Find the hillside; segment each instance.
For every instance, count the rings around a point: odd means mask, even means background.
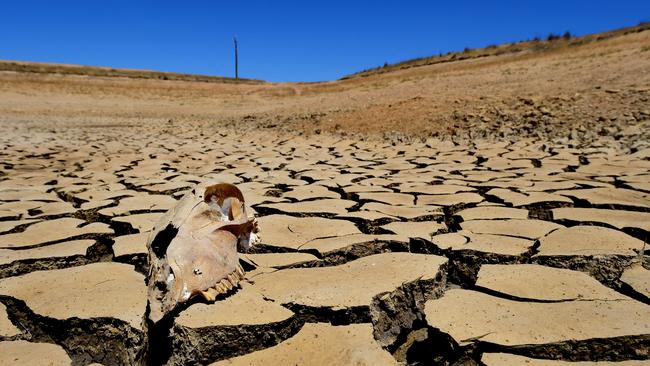
[[[578,37],[574,37],[568,31],[561,35],[552,33],[544,39],[537,37],[535,39],[499,45],[492,45],[482,48],[473,49],[467,48],[460,52],[449,52],[443,55],[434,56],[412,59],[392,64],[387,64],[383,66],[369,69],[343,77],[342,79],[347,79],[355,77],[365,77],[394,71],[435,64],[509,54],[540,52],[578,46],[600,41],[607,39],[640,32],[650,29],[650,23],[642,23],[637,26]]]
[[[7,71],[0,72],[0,116],[5,119],[63,121],[67,123],[82,123],[91,119],[106,123],[139,123],[143,120],[210,122],[240,130],[270,129],[299,134],[327,133],[396,139],[424,138],[434,136],[461,138],[484,137],[502,138],[524,135],[578,136],[594,134],[616,135],[629,128],[638,129],[637,121],[648,120],[647,102],[650,85],[650,35],[648,24],[579,38],[534,41],[503,45],[411,61],[361,73],[335,81],[315,83],[266,83],[255,81],[233,83],[230,79],[210,78],[208,83],[200,76],[40,64],[2,63]]]
[[[229,83],[263,83],[263,81],[250,79],[238,79],[227,77],[212,76],[191,74],[132,69],[120,69],[104,67],[47,63],[34,62],[6,61],[0,60],[0,71],[4,71],[24,73],[74,75],[96,77],[121,77],[143,79],[208,82]]]

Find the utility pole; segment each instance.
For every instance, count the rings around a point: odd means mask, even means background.
[[[239,80],[238,79],[238,45],[237,40],[235,37],[233,38],[234,42],[235,62],[235,79]]]

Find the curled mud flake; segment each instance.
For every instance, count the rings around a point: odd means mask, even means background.
[[[156,225],[150,236],[147,244],[150,265],[147,282],[149,287],[149,319],[155,323],[182,303],[195,296],[201,296],[208,301],[214,301],[218,295],[227,293],[237,286],[244,275],[244,271],[240,264],[237,249],[246,250],[257,240],[257,222],[254,217],[248,215],[244,199],[240,190],[232,184],[200,185],[181,199],[176,206],[166,213]]]

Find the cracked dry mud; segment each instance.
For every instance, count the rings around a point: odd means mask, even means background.
[[[0,171],[0,364],[28,364],[47,358],[51,364],[213,364],[218,365],[283,364],[597,365],[640,365],[650,363],[650,263],[643,252],[650,230],[650,148],[632,150],[605,138],[583,145],[569,146],[564,142],[528,139],[512,143],[477,142],[464,146],[437,140],[399,145],[322,136],[315,139],[264,134],[241,135],[209,126],[156,124],[139,127],[97,128],[55,123],[52,127],[23,122],[3,125]],[[143,329],[142,317],[146,312],[146,240],[155,223],[184,193],[205,180],[235,183],[259,217],[262,242],[242,257],[255,264],[237,289],[209,304],[195,298],[154,329]]]

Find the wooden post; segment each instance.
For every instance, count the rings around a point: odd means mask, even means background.
[[[232,38],[234,39],[234,43],[235,61],[235,79],[238,79],[238,45],[237,40],[236,38]]]

